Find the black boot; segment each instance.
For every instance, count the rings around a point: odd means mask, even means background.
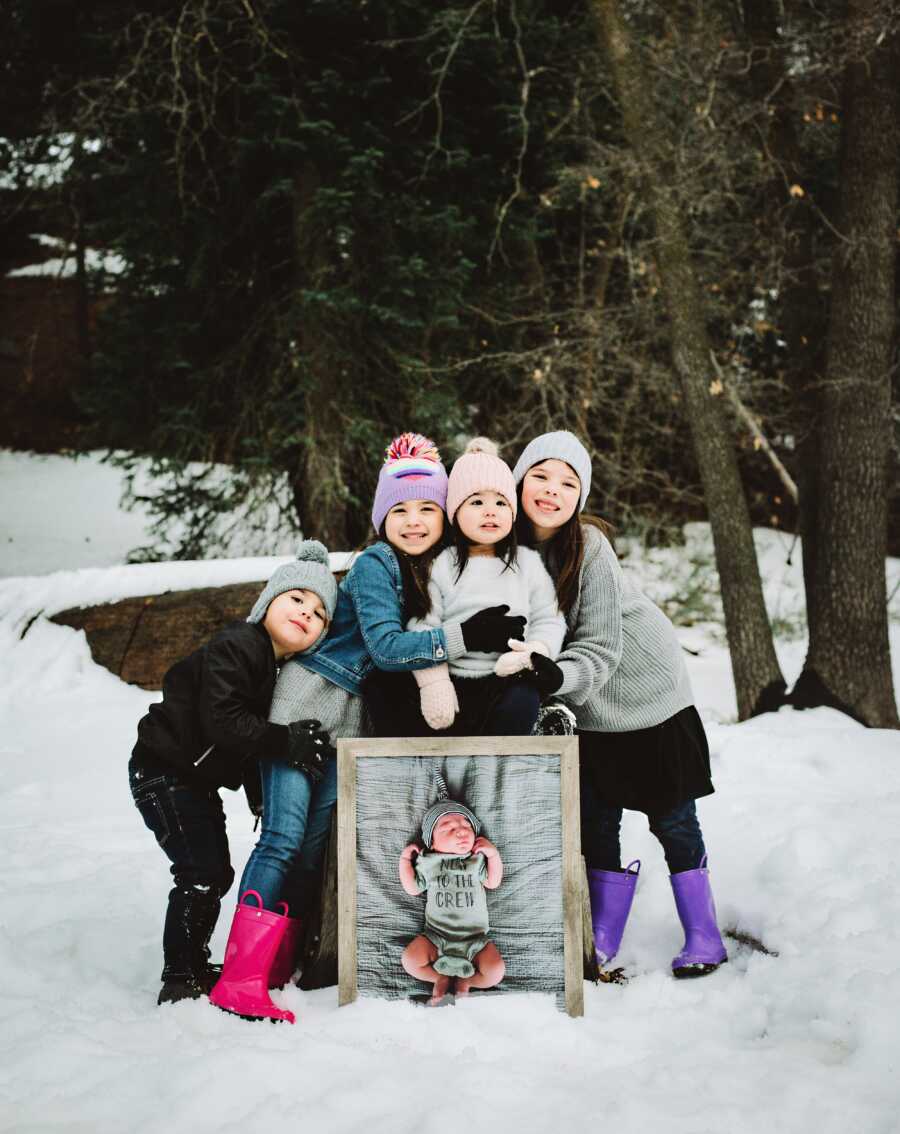
[[[163,982],[157,1004],[172,1003],[187,999],[196,999],[208,993],[221,972],[221,966],[211,964],[208,945],[217,921],[220,909],[219,894],[209,888],[176,886],[170,893],[164,933],[164,966],[161,976]]]
[[[573,713],[565,706],[558,702],[551,701],[541,706],[532,734],[548,736],[566,736],[573,735],[575,731],[575,718]]]
[[[182,976],[172,975],[166,976],[164,972],[162,986],[158,997],[157,1004],[175,1003],[187,999],[196,999],[208,994],[214,982],[201,982],[191,976]]]

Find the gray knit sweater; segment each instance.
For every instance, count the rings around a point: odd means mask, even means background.
[[[313,718],[318,720],[333,742],[337,739],[364,735],[365,726],[363,698],[350,693],[293,659],[283,664],[277,677],[269,714],[269,721],[280,724],[286,724],[299,719]]]
[[[653,727],[695,702],[680,647],[670,620],[624,574],[612,546],[598,529],[585,525],[585,551],[576,600],[567,617],[568,634],[562,651],[556,659],[565,677],[558,696],[575,712],[578,729],[603,732],[623,732]]]

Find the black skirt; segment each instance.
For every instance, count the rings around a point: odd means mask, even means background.
[[[684,802],[711,794],[714,790],[711,779],[708,743],[701,719],[694,706],[689,706],[662,723],[650,728],[618,733],[578,730],[582,775],[589,777],[598,802],[607,806],[645,812],[649,815],[667,814]]]

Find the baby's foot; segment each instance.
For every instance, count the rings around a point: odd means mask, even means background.
[[[456,997],[465,997],[469,995],[471,983],[473,978],[457,978],[455,992]]]
[[[432,994],[429,1000],[429,1005],[434,1006],[439,1005],[450,990],[451,977],[447,976],[441,974],[434,983]]]

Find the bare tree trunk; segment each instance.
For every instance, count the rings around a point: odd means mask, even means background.
[[[90,320],[90,301],[89,297],[83,217],[80,200],[78,201],[75,227],[76,293],[75,313],[76,323],[76,339],[78,346],[80,376],[82,380],[86,377],[90,363],[91,351]]]
[[[76,174],[68,206],[72,215],[75,255],[75,306],[76,340],[78,355],[79,383],[84,382],[88,375],[91,357],[90,302],[87,267],[87,253],[84,223],[85,211],[85,194],[83,176],[83,138],[77,134],[73,148]]]
[[[812,592],[816,566],[818,540],[818,462],[820,398],[820,377],[824,370],[825,312],[814,267],[814,239],[816,224],[809,194],[792,195],[791,188],[806,184],[807,173],[796,129],[794,95],[784,55],[787,48],[779,32],[781,17],[777,0],[757,0],[743,7],[745,25],[755,61],[749,75],[756,99],[767,113],[769,125],[765,145],[774,170],[768,189],[768,229],[774,242],[783,248],[779,333],[788,348],[786,369],[793,396],[792,415],[796,457],[795,475],[799,486],[798,528],[802,540],[804,580],[807,595]]]
[[[647,89],[647,75],[633,51],[618,0],[592,0],[601,40],[611,64],[628,140],[645,173],[645,191],[656,226],[661,284],[670,316],[673,364],[681,384],[712,530],[740,719],[778,705],[785,687],[775,652],[762,592],[749,515],[722,398],[710,366],[710,348],[704,314],[676,192],[672,148]]]
[[[878,727],[900,727],[892,682],[888,633],[885,561],[887,549],[888,465],[890,449],[890,375],[893,355],[898,157],[897,142],[900,111],[896,78],[897,42],[893,36],[879,44],[875,0],[850,0],[848,24],[851,44],[859,53],[845,65],[838,229],[843,237],[834,259],[826,376],[822,397],[818,477],[820,538],[814,580],[808,608],[810,644],[802,681],[822,682],[828,691],[865,723]]]
[[[328,346],[332,335],[318,331],[302,298],[302,292],[313,287],[319,275],[327,270],[327,251],[323,246],[322,237],[310,217],[319,181],[318,172],[308,165],[298,173],[294,182],[294,239],[296,290],[294,344],[290,348],[306,372],[301,377],[306,387],[303,444],[291,482],[294,504],[305,536],[318,538],[330,547],[343,549],[350,546],[347,525],[347,487],[344,482],[341,454],[343,448],[339,388],[334,380]]]

